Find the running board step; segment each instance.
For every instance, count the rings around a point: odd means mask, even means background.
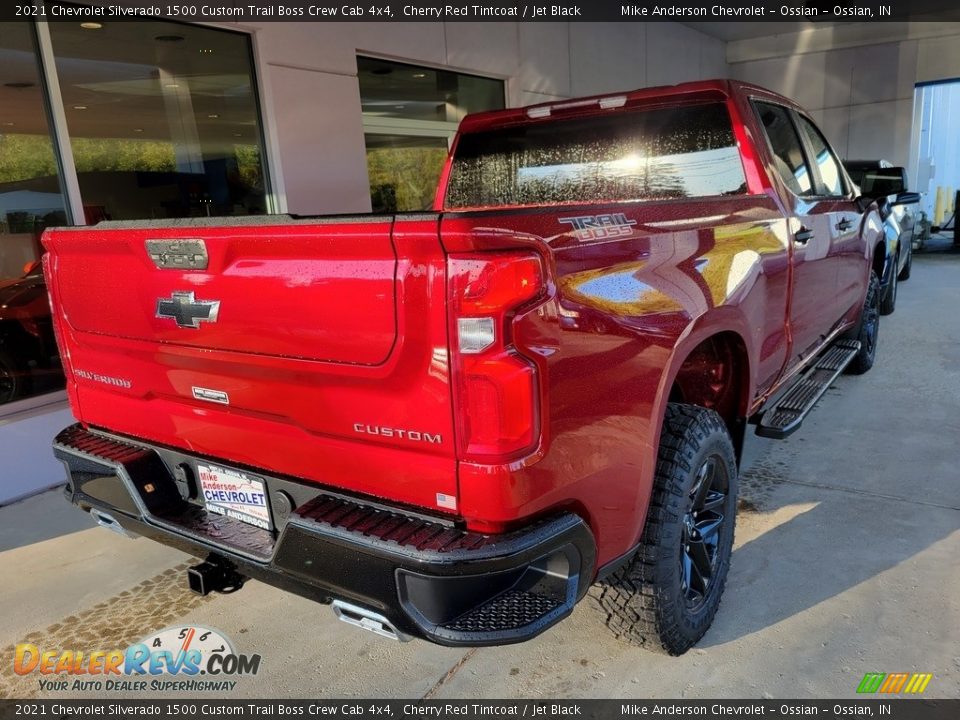
[[[829,387],[856,356],[860,349],[860,342],[853,340],[840,340],[832,345],[812,366],[801,375],[784,395],[768,410],[761,417],[755,433],[763,438],[784,439],[800,428],[803,421]]]

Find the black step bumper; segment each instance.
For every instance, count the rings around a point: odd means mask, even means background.
[[[265,481],[273,505],[274,531],[266,530],[206,511],[193,500],[184,477],[200,458],[75,425],[58,434],[53,451],[68,469],[67,498],[82,509],[98,511],[127,530],[227,566],[241,574],[324,603],[340,600],[382,614],[400,633],[451,646],[499,645],[531,639],[567,616],[591,583],[595,569],[595,542],[583,520],[570,512],[546,518],[517,531],[496,535],[472,532],[449,521],[322,490],[314,486],[252,470]]]

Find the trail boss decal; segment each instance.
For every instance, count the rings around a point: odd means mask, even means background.
[[[560,223],[569,224],[573,229],[573,234],[578,240],[583,241],[602,240],[632,235],[632,226],[636,225],[638,221],[629,219],[622,213],[613,213],[611,214],[578,216],[557,218]]]

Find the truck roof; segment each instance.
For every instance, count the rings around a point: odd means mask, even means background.
[[[580,112],[588,111],[593,106],[606,110],[645,104],[659,100],[680,99],[685,100],[710,99],[723,100],[735,94],[761,95],[796,109],[802,109],[788,98],[756,85],[735,80],[721,78],[635,89],[630,91],[611,93],[552,101],[514,108],[476,113],[466,116],[460,123],[460,132],[475,132],[500,126],[544,120],[557,113]]]

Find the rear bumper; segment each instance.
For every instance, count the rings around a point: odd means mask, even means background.
[[[266,483],[276,530],[269,531],[205,511],[192,496],[190,473],[200,458],[74,425],[59,433],[53,451],[68,469],[67,499],[82,508],[102,512],[126,530],[228,566],[241,574],[324,603],[341,600],[376,612],[404,634],[451,646],[497,645],[529,640],[566,617],[591,583],[595,569],[595,540],[583,520],[571,513],[559,514],[510,533],[495,536],[472,532],[444,520],[333,493],[302,483],[250,469]]]

